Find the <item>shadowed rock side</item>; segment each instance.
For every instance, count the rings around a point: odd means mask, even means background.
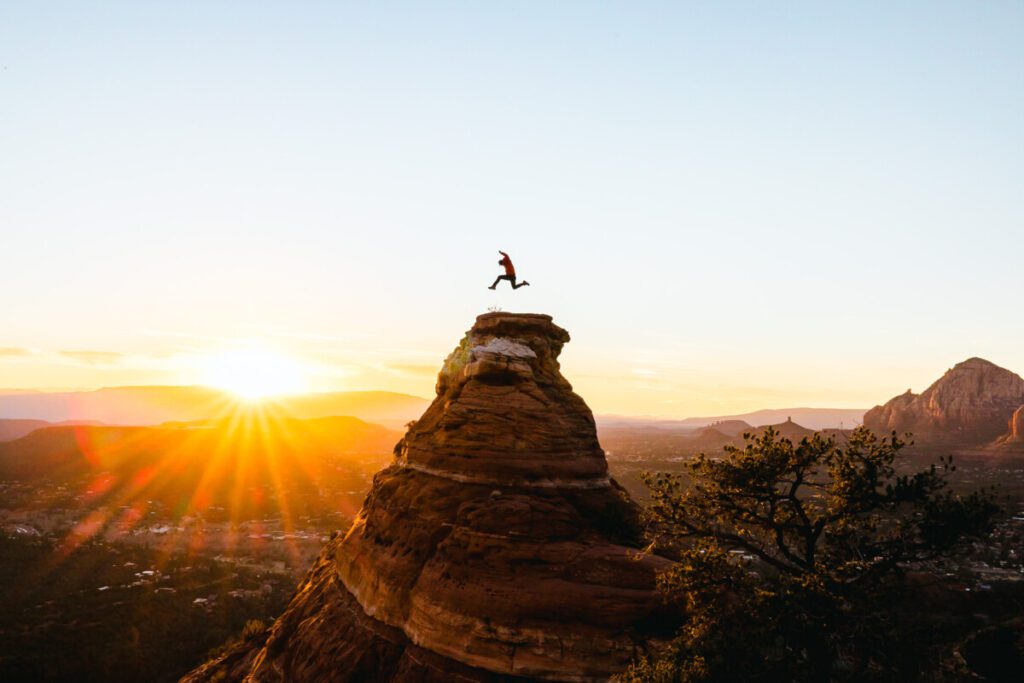
[[[1006,433],[1006,425],[1014,411],[1024,403],[1024,379],[1012,372],[979,358],[972,358],[955,366],[920,395],[908,392],[872,409],[865,414],[864,425],[877,432],[911,432],[917,442],[927,444],[937,443],[970,446],[982,446]]]
[[[560,373],[557,357],[570,336],[544,315],[493,313],[482,316],[445,362],[437,381],[437,397],[396,447],[396,463],[377,474],[360,514],[345,537],[329,544],[283,616],[273,626],[265,642],[240,647],[186,677],[187,681],[207,681],[225,673],[225,680],[278,681],[504,681],[519,680],[604,681],[671,632],[676,621],[655,590],[655,573],[669,562],[656,556],[634,557],[640,538],[637,507],[609,476],[590,410]]]

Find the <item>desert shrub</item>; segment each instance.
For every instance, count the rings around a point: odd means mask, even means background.
[[[895,606],[905,595],[908,567],[957,552],[965,539],[986,534],[998,509],[986,492],[954,497],[947,488],[947,477],[955,470],[951,458],[911,475],[897,476],[893,462],[906,444],[895,435],[883,439],[861,427],[843,445],[817,434],[796,444],[770,429],[760,436],[745,435],[746,447],[728,447],[720,460],[701,454],[688,463],[688,476],[673,474],[644,475],[652,497],[644,518],[651,546],[671,551],[679,560],[659,577],[659,587],[668,599],[685,604],[686,622],[668,648],[658,658],[636,662],[620,679],[632,683],[674,683],[688,681],[747,681],[910,680],[923,671],[928,629],[905,627]]]
[[[267,625],[265,621],[261,619],[250,619],[244,625],[241,636],[243,641],[253,641],[258,639],[263,636],[267,628]]]

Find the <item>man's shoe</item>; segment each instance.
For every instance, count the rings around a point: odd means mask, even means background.
[[[522,286],[530,286],[530,283],[527,281],[523,281]]]
[[[488,289],[493,290],[497,289],[495,285],[491,285],[493,286],[489,286]]]

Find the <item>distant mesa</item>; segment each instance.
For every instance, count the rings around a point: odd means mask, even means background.
[[[732,440],[737,435],[724,432],[713,426],[709,426],[701,430],[697,433],[696,438],[702,442],[727,442]]]
[[[222,390],[200,386],[127,386],[75,392],[0,392],[0,417],[50,421],[100,421],[107,424],[134,425],[157,425],[167,422],[184,422],[214,418],[225,413],[227,407],[236,401],[231,394]],[[352,391],[289,395],[268,399],[267,404],[282,414],[301,419],[316,418],[338,415],[352,416],[391,428],[399,428],[420,414],[429,402],[425,398],[385,391]]]
[[[736,444],[742,441],[743,434],[756,430],[751,425],[741,420],[721,420],[713,423],[709,426],[698,430],[694,435],[694,442],[692,446],[696,448],[716,451],[727,445]]]
[[[843,428],[849,429],[861,425],[866,409],[823,408],[791,407],[785,408],[765,409],[743,414],[709,417],[697,417],[681,419],[671,419],[647,417],[632,417],[613,415],[597,415],[599,430],[612,429],[655,429],[667,431],[689,432],[696,436],[705,427],[712,427],[728,436],[732,429],[732,422],[746,424],[737,433],[754,428],[783,423],[789,419],[812,430],[821,430]]]
[[[0,479],[34,480],[44,478],[63,483],[100,471],[115,474],[123,484],[130,487],[131,474],[151,466],[157,467],[164,492],[195,491],[203,474],[210,475],[222,489],[218,494],[230,491],[241,467],[252,466],[252,474],[271,456],[282,469],[294,472],[303,482],[311,483],[311,475],[343,454],[373,454],[385,460],[400,433],[352,417],[337,416],[305,420],[278,417],[261,426],[258,439],[245,439],[232,420],[170,423],[157,427],[78,425],[44,425],[19,438],[0,443]],[[210,453],[225,451],[217,468],[210,468]]]
[[[982,447],[1007,434],[1007,426],[1017,410],[1024,404],[1024,379],[1012,372],[980,358],[971,358],[953,367],[921,394],[915,394],[910,390],[867,412],[863,423],[876,432],[912,433],[916,443],[927,445],[946,445],[965,448]]]
[[[752,425],[742,420],[733,419],[731,420],[722,420],[713,423],[702,432],[712,436],[715,433],[731,437],[739,436],[754,429]]]
[[[12,441],[23,437],[35,430],[49,426],[53,423],[42,420],[22,419],[0,419],[0,442]]]
[[[81,420],[75,421],[51,422],[45,420],[25,419],[0,419],[0,442],[14,441],[23,437],[38,429],[57,426],[94,426],[103,424],[98,421]]]
[[[802,426],[793,421],[792,417],[787,417],[786,421],[779,423],[754,427],[744,422],[736,420],[723,421],[705,429],[701,433],[701,439],[713,438],[715,434],[726,436],[731,444],[742,442],[744,435],[757,436],[772,428],[778,437],[789,439],[797,443],[803,438],[812,436],[816,431]]]
[[[394,464],[378,473],[357,519],[345,536],[330,543],[264,641],[240,645],[185,677],[184,681],[337,681],[420,682],[604,681],[673,632],[677,622],[655,587],[656,572],[671,565],[665,557],[636,555],[642,539],[637,506],[609,475],[590,410],[559,371],[558,355],[570,336],[546,315],[494,313],[482,315],[443,364],[436,385],[436,398],[396,446]]]

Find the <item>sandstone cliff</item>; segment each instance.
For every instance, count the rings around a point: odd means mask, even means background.
[[[655,589],[655,572],[669,563],[658,556],[634,557],[639,538],[636,506],[609,476],[590,410],[561,374],[557,358],[569,335],[543,315],[493,313],[482,315],[445,362],[438,376],[435,400],[397,445],[395,463],[378,474],[357,519],[344,537],[330,543],[268,635],[194,671],[182,680],[311,681],[604,681],[672,629],[673,619]]]
[[[864,424],[875,431],[885,433],[895,430],[900,433],[912,432],[917,443],[968,446],[985,445],[1006,432],[1006,425],[1016,409],[1024,403],[1024,379],[1012,372],[979,358],[972,358],[953,367],[919,396],[909,391],[865,413]]]
[[[1007,432],[997,440],[993,445],[996,449],[1012,449],[1017,450],[1024,449],[1024,405],[1021,405],[1013,414],[1009,421]]]

